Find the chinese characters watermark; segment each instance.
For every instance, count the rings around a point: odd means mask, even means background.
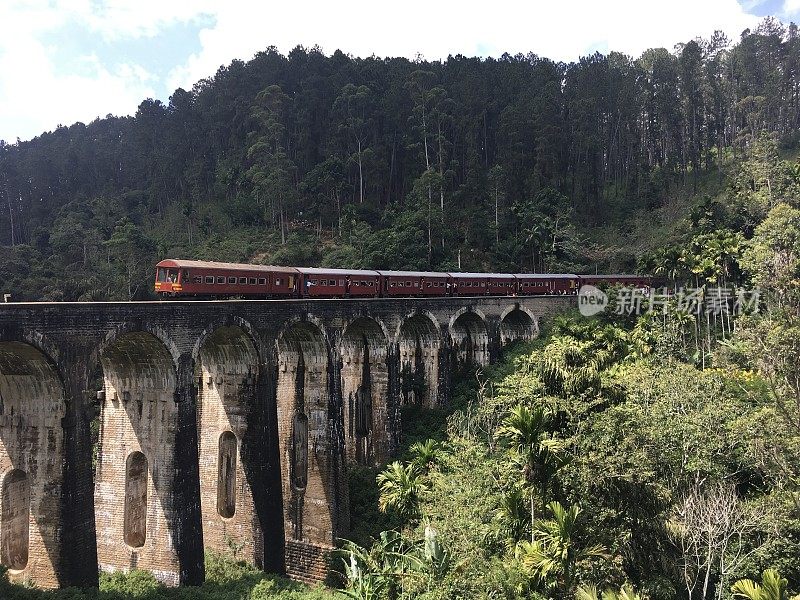
[[[605,292],[591,285],[583,285],[578,294],[578,306],[582,315],[591,316],[601,312],[610,306],[616,315],[639,315],[652,312],[664,314],[671,310],[691,315],[707,315],[724,316],[758,313],[759,309],[760,290],[735,287],[712,287],[646,288],[621,287],[617,289],[615,297],[611,298]]]

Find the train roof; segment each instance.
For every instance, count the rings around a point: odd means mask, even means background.
[[[585,278],[600,279],[609,279],[632,278],[649,278],[651,275],[625,274],[586,274],[579,276]]]
[[[242,270],[264,272],[296,273],[298,270],[293,267],[236,263],[172,259],[165,259],[156,264],[157,267],[191,268],[210,269]]]
[[[554,273],[556,274],[516,274],[515,277],[519,279],[577,279],[579,276],[575,274]]]
[[[442,272],[414,271],[388,270],[380,270],[379,272],[382,276],[403,277],[426,277],[430,278],[435,277],[448,277],[448,273]]]
[[[312,275],[319,275],[332,274],[370,276],[378,276],[380,272],[369,270],[339,269],[335,268],[322,268],[298,267],[296,270],[303,274]]]
[[[458,272],[451,272],[447,273],[452,277],[457,278],[475,278],[498,279],[512,279],[516,276],[512,274],[482,273]]]

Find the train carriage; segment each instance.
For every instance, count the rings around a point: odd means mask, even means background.
[[[297,268],[301,275],[301,292],[304,297],[377,297],[379,293],[380,274],[376,271],[366,270],[356,270],[325,268]]]
[[[452,295],[457,296],[481,296],[487,294],[487,287],[488,279],[487,274],[481,273],[462,273],[448,273],[452,279],[453,286]]]
[[[262,265],[250,265],[204,261],[166,259],[156,265],[155,292],[161,296],[230,297],[286,297],[295,295],[297,290],[298,271],[292,267],[278,267]]]
[[[553,295],[576,294],[580,284],[580,277],[574,274],[516,274],[517,286],[517,293],[522,296],[535,295]]]
[[[517,290],[517,280],[515,275],[511,274],[486,274],[487,295],[506,296],[511,296],[516,294]]]
[[[450,288],[450,279],[448,273],[416,271],[383,271],[379,271],[382,280],[381,295],[385,297],[404,296],[447,296]]]

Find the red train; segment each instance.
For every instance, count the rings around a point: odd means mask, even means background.
[[[435,296],[515,296],[576,294],[581,285],[619,284],[636,287],[648,287],[652,284],[650,276],[630,275],[520,274],[455,273],[401,271],[385,271],[286,267],[168,259],[156,264],[155,291],[159,297],[236,298],[355,298]]]

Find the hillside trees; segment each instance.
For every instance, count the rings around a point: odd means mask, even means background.
[[[426,249],[422,267],[465,269],[580,269],[633,268],[630,254],[594,253],[577,243],[566,243],[555,254],[544,222],[521,226],[515,207],[536,204],[536,212],[567,227],[624,226],[634,215],[647,215],[672,198],[704,184],[703,173],[714,168],[720,178],[731,168],[738,174],[732,197],[740,200],[737,216],[747,237],[769,209],[781,202],[794,203],[800,177],[778,154],[798,142],[800,40],[796,28],[768,20],[733,44],[719,33],[669,49],[653,48],[634,58],[619,53],[593,54],[568,65],[527,53],[482,59],[456,55],[442,61],[350,57],[338,51],[327,57],[317,48],[295,48],[287,56],[270,47],[247,62],[236,60],[189,90],[177,89],[167,104],[147,98],[133,117],[109,117],[56,129],[29,141],[3,145],[0,154],[0,245],[34,244],[55,265],[50,283],[58,288],[69,265],[47,241],[65,206],[105,199],[122,204],[156,249],[148,261],[170,254],[207,258],[215,236],[231,239],[232,231],[251,228],[249,236],[263,235],[258,260],[269,260],[296,232],[313,231],[325,243],[318,254],[334,260],[340,249],[330,236],[342,233],[341,216],[349,204],[377,237],[401,220],[416,224],[423,215]],[[107,242],[111,231],[96,229],[88,235]],[[89,259],[78,267],[87,274],[99,265]],[[384,268],[402,266],[389,256]],[[732,161],[744,159],[742,170]]]

